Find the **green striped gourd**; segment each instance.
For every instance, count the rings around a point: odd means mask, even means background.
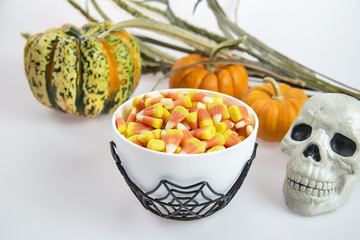
[[[131,35],[124,30],[111,32],[100,38],[100,34],[109,29],[113,24],[109,22],[101,23],[88,23],[80,29],[70,24],[64,25],[60,28],[52,28],[43,33],[36,34],[28,38],[24,51],[25,73],[35,98],[46,106],[71,114],[92,117],[113,112],[120,104],[127,100],[136,87],[141,73],[141,62],[140,53],[137,43]]]

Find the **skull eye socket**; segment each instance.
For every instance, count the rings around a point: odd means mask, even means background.
[[[302,123],[295,126],[292,131],[291,136],[292,139],[298,141],[302,141],[310,137],[312,131],[312,127],[306,124],[304,124]]]
[[[347,157],[351,156],[355,153],[356,149],[356,145],[355,142],[343,135],[339,133],[336,133],[333,137],[330,142],[330,145],[333,151],[338,154],[342,156]]]

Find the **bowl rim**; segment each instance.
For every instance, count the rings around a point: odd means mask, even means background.
[[[164,89],[156,90],[133,96],[119,106],[114,112],[111,119],[112,123],[112,130],[115,131],[116,135],[122,139],[122,140],[136,148],[137,148],[141,151],[145,151],[145,153],[154,154],[159,154],[159,156],[164,156],[178,158],[195,158],[199,157],[199,154],[176,154],[156,151],[149,149],[145,147],[142,147],[130,141],[123,135],[117,130],[115,122],[117,115],[121,108],[133,101],[134,98],[137,97],[142,96],[146,94],[151,94],[156,93],[163,90],[168,91],[197,90],[213,94],[219,94],[227,98],[229,98],[242,104],[251,110],[253,116],[255,120],[254,130],[246,139],[235,145],[225,149],[218,151],[206,153],[207,156],[212,155],[220,154],[226,152],[233,151],[238,148],[250,141],[250,137],[255,137],[255,143],[257,136],[253,136],[253,134],[257,134],[258,129],[259,125],[259,120],[257,115],[253,109],[248,105],[244,102],[239,99],[223,93],[207,90],[202,89],[186,88],[172,88],[170,89]],[[203,154],[205,153],[200,153]]]

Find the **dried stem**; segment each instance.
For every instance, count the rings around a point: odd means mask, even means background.
[[[200,51],[205,52],[209,52],[216,46],[216,42],[212,41],[197,34],[178,27],[173,25],[167,24],[147,18],[137,18],[126,21],[120,22],[111,27],[108,31],[103,33],[103,35],[99,35],[100,38],[112,31],[116,31],[120,29],[127,28],[134,28],[143,29],[157,33],[171,38],[182,42]],[[230,58],[234,58],[230,53],[222,52],[223,57]]]
[[[142,50],[142,54],[144,54],[150,58],[157,62],[164,62],[172,65],[173,64],[174,64],[177,59],[168,54],[165,53],[159,50],[158,49],[146,44],[139,38],[135,37],[140,49]]]
[[[97,11],[102,17],[103,19],[107,21],[111,21],[109,17],[103,12],[97,3],[96,0],[91,0],[92,3],[94,7]]]
[[[228,18],[217,2],[217,0],[207,0],[209,6],[217,17],[219,24],[223,26],[223,27],[232,31],[232,33],[239,37],[246,35],[248,38],[247,44],[252,48],[256,50],[261,56],[261,60],[273,65],[280,70],[288,74],[295,73],[298,79],[305,83],[304,87],[308,87],[317,90],[327,92],[336,92],[345,93],[353,96],[359,98],[360,94],[352,92],[348,89],[351,89],[360,92],[358,91],[330,78],[316,72],[292,60],[262,43],[255,38],[244,31],[234,23],[228,19]],[[344,87],[344,88],[332,85],[328,82],[333,82],[339,85]],[[316,76],[320,76],[325,79],[326,81],[319,78]]]
[[[113,0],[113,2],[114,2],[121,8],[129,13],[136,18],[148,18],[147,16],[138,11],[134,8],[130,7],[125,1],[119,0]]]
[[[84,16],[90,21],[93,22],[97,22],[99,21],[95,18],[89,15],[88,11],[83,9],[83,8],[74,1],[72,0],[66,0],[76,9]]]
[[[225,61],[244,65],[252,76],[258,76],[262,77],[269,76],[296,86],[323,92],[333,92],[344,93],[360,99],[360,95],[359,90],[349,87],[302,65],[292,60],[267,46],[246,32],[228,18],[216,0],[207,0],[208,6],[212,10],[216,17],[220,28],[223,30],[225,37],[217,35],[213,33],[189,23],[177,17],[171,10],[167,1],[163,1],[167,7],[166,11],[157,8],[138,1],[130,0],[136,5],[166,17],[172,24],[167,24],[153,20],[138,10],[130,6],[124,0],[113,0],[118,6],[135,17],[135,19],[116,24],[111,28],[111,32],[122,28],[137,28],[149,30],[166,36],[178,41],[181,41],[192,48],[181,48],[173,44],[147,37],[137,37],[141,43],[142,55],[145,59],[144,64],[146,69],[155,70],[159,70],[170,69],[169,64],[174,63],[174,58],[167,54],[147,44],[149,43],[186,53],[204,53],[209,54],[216,44],[223,42],[227,39],[236,38],[247,36],[246,42],[244,42],[243,47],[237,47],[238,51],[248,54],[258,60],[253,61],[226,51],[222,51],[218,54],[226,59]],[[72,0],[67,0],[86,17],[93,22],[95,20]],[[101,12],[100,7],[95,7],[101,16],[106,19]]]
[[[198,27],[176,16],[175,16],[178,22],[182,22],[180,23],[187,29],[198,34],[213,40],[219,43],[220,42],[222,42],[226,40],[226,38],[208,31],[206,29]],[[160,9],[144,3],[145,2],[137,1],[131,1],[135,4],[146,9],[165,17],[167,17],[167,16],[166,12]],[[177,24],[173,23],[171,24],[175,25]]]
[[[185,53],[191,54],[196,53],[201,53],[201,52],[194,50],[182,47],[181,47],[177,45],[172,44],[160,41],[156,39],[144,36],[135,36],[139,39],[145,42],[151,43],[156,45],[168,48],[174,50],[179,51]]]

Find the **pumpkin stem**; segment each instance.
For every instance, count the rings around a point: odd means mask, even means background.
[[[21,36],[25,38],[26,39],[28,39],[31,35],[28,33],[21,33]]]
[[[222,50],[226,48],[229,48],[234,47],[238,45],[246,40],[247,36],[243,36],[243,37],[237,39],[233,39],[226,41],[224,41],[215,46],[210,53],[210,60],[212,61],[216,60],[217,54]],[[210,71],[215,71],[216,69],[216,68],[215,64],[212,63],[208,65],[207,68]]]
[[[69,35],[74,37],[79,38],[81,37],[81,33],[74,27],[70,26],[65,26],[63,30],[63,32]]]
[[[275,93],[272,97],[272,99],[277,100],[282,100],[284,97],[282,95],[280,87],[276,80],[270,77],[265,77],[264,80],[265,83],[270,83],[273,88]]]

